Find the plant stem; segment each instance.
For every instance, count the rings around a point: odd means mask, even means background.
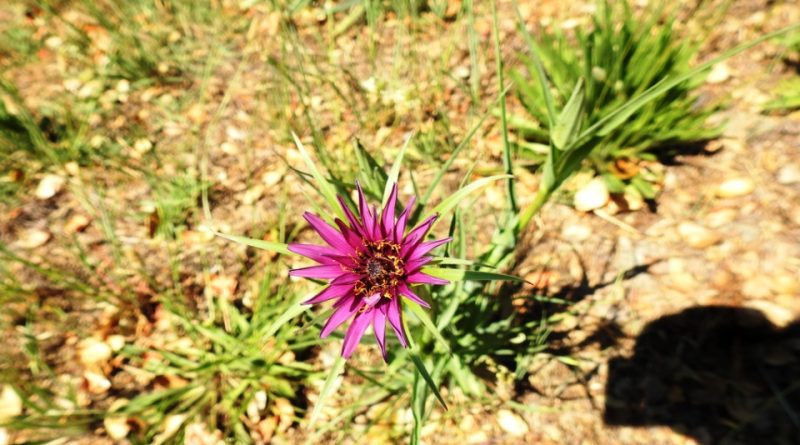
[[[518,234],[519,233],[523,232],[532,218],[543,206],[547,202],[553,192],[545,187],[540,187],[532,203],[527,206],[523,211],[518,222],[517,227]]]

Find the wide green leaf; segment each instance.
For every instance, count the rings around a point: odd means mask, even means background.
[[[569,148],[569,144],[574,140],[577,135],[576,133],[579,129],[582,110],[584,105],[584,79],[580,78],[573,91],[569,100],[559,115],[552,132],[552,141],[556,148],[561,150],[565,150]]]
[[[473,271],[469,270],[445,268],[431,267],[425,267],[421,271],[436,277],[453,281],[504,281],[527,282],[522,278],[511,275],[493,272],[483,271]]]

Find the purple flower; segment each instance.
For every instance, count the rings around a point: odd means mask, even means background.
[[[385,332],[387,321],[404,347],[409,346],[403,324],[401,296],[429,309],[429,304],[413,292],[411,284],[448,284],[448,281],[422,273],[421,268],[433,258],[426,255],[435,248],[449,242],[451,238],[432,241],[424,241],[426,235],[437,216],[431,216],[406,234],[405,230],[414,202],[414,197],[396,219],[397,187],[395,183],[386,206],[379,214],[377,207],[369,208],[363,191],[358,184],[358,217],[354,214],[342,198],[337,197],[348,221],[335,220],[336,229],[314,214],[307,212],[303,216],[328,245],[324,246],[293,243],[288,246],[289,250],[316,261],[319,265],[290,270],[291,276],[330,280],[326,288],[304,304],[315,304],[334,299],[333,312],[321,331],[321,338],[326,337],[346,321],[353,318],[344,336],[342,356],[349,359],[368,326],[372,325],[375,337],[386,360]]]

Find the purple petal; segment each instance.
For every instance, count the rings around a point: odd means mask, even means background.
[[[426,274],[422,272],[418,271],[409,275],[406,280],[408,283],[419,284],[424,284],[443,285],[450,284],[448,280],[443,279]]]
[[[337,198],[353,230],[355,230],[359,235],[363,235],[363,228],[361,224],[355,216],[349,206],[345,201],[343,197],[337,195]]]
[[[345,334],[342,350],[342,356],[345,358],[349,358],[360,341],[367,327],[373,319],[372,311],[367,311],[356,315]]]
[[[418,258],[422,257],[435,248],[447,243],[453,239],[450,237],[439,240],[431,241],[419,243],[409,254],[406,261],[412,261]]]
[[[415,203],[416,197],[412,196],[408,204],[399,217],[396,225],[394,231],[394,241],[399,242],[402,240],[405,230],[408,218],[413,207]]]
[[[312,213],[306,212],[304,217],[309,223],[320,235],[326,242],[336,249],[343,253],[349,254],[354,252],[352,247],[347,242],[342,234],[320,218]]]
[[[303,302],[303,304],[316,304],[336,298],[339,298],[347,295],[353,290],[353,283],[347,283],[345,284],[331,284],[313,297]]]
[[[350,295],[336,303],[338,306],[323,327],[320,335],[321,339],[326,337],[354,314],[357,312],[361,305],[359,304],[346,304],[354,302],[356,296]]]
[[[358,263],[351,256],[339,255],[331,255],[327,258],[333,259],[335,263],[341,264],[346,270],[348,269],[352,270],[358,267]]]
[[[413,292],[405,283],[401,283],[397,288],[397,292],[405,297],[418,304],[426,308],[430,308],[430,305],[424,300]]]
[[[370,212],[366,199],[366,197],[359,183],[357,183],[359,206],[360,216],[363,223],[364,235],[368,240],[374,240],[373,233],[376,222],[373,216]]]
[[[384,237],[388,237],[392,234],[392,230],[394,221],[397,198],[397,184],[395,183],[392,188],[389,198],[386,205],[383,209],[382,216],[382,225],[383,233]]]
[[[336,217],[335,222],[343,236],[347,242],[354,250],[359,248],[363,244],[361,235],[357,232],[348,226],[342,221]]]
[[[437,219],[438,215],[432,215],[407,234],[404,239],[401,251],[401,256],[405,258],[407,254],[415,248],[420,241],[424,238],[434,221]]]
[[[380,239],[383,237],[381,233],[381,226],[379,214],[377,206],[372,206],[372,215],[374,215],[375,220],[372,233],[373,239]]]
[[[381,295],[378,293],[376,293],[372,295],[364,298],[364,303],[368,306],[372,307],[379,303],[381,300]]]
[[[373,315],[373,319],[372,322],[373,326],[373,330],[376,340],[380,347],[383,358],[386,360],[385,332],[386,315],[383,309],[381,309],[371,311]]]
[[[434,258],[427,256],[419,258],[406,262],[405,266],[405,270],[407,274],[412,274],[417,271],[426,264],[430,262]]]
[[[332,264],[334,261],[330,258],[326,256],[330,255],[336,255],[341,252],[326,246],[322,246],[296,243],[291,243],[287,246],[290,251],[306,257],[323,264]]]
[[[341,275],[333,279],[329,284],[350,284],[355,282],[362,278],[362,276],[358,274],[349,272],[346,272]]]
[[[346,272],[341,266],[337,264],[331,265],[322,265],[293,269],[289,271],[289,276],[323,279],[330,279],[335,278]]]
[[[387,317],[400,342],[404,347],[408,347],[408,343],[406,337],[402,320],[402,313],[399,298],[395,297],[391,299],[390,303],[387,307]]]

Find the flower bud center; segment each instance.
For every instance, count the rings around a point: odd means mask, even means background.
[[[394,289],[405,274],[404,262],[400,255],[400,245],[390,241],[383,240],[379,241],[365,241],[357,259],[358,267],[353,271],[363,276],[354,286],[354,291],[356,295],[364,297],[379,294],[384,297],[391,298]]]

